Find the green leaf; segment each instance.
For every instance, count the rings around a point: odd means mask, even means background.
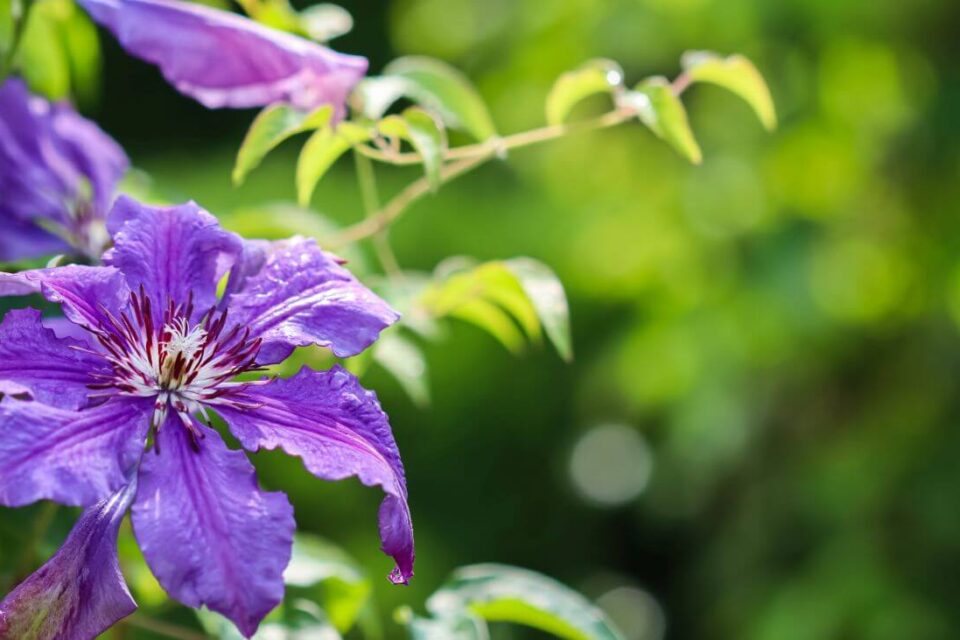
[[[685,72],[692,82],[705,82],[720,86],[739,96],[750,105],[767,131],[776,128],[777,121],[774,104],[768,87],[763,77],[750,60],[741,55],[732,55],[724,58],[712,52],[698,51],[691,51],[683,54],[681,62]]]
[[[284,104],[276,104],[267,107],[258,114],[251,125],[239,149],[232,177],[235,185],[241,185],[247,174],[259,165],[263,158],[283,141],[296,134],[329,125],[333,112],[332,106],[325,105],[311,112],[305,112]]]
[[[616,62],[606,59],[595,59],[587,62],[576,69],[562,74],[553,85],[546,99],[546,122],[551,125],[562,124],[576,105],[588,97],[601,93],[612,93],[623,86],[623,71]]]
[[[17,66],[26,79],[32,90],[53,99],[62,99],[73,95],[79,102],[88,103],[94,100],[98,90],[101,61],[99,42],[96,29],[87,16],[71,0],[37,0],[30,9],[17,57]]]
[[[427,609],[439,620],[455,618],[470,613],[490,622],[510,622],[529,626],[568,640],[622,640],[623,636],[608,620],[602,611],[579,594],[555,580],[531,571],[502,565],[486,564],[467,567],[458,570],[447,583],[428,600]]]
[[[298,200],[301,206],[308,206],[318,182],[338,158],[355,145],[368,141],[371,137],[371,131],[366,127],[350,122],[341,122],[335,130],[329,126],[325,126],[317,130],[304,145],[298,160],[296,178]]]
[[[13,37],[20,9],[20,0],[0,0],[0,58],[1,64],[6,62],[7,57],[13,44]]]
[[[436,282],[424,291],[420,299],[420,306],[435,318],[452,317],[467,321],[487,331],[514,354],[523,353],[527,340],[540,341],[544,330],[562,357],[568,360],[572,357],[568,307],[563,287],[550,269],[541,263],[528,258],[492,262],[450,270],[447,265],[460,260],[453,258],[438,266]]]
[[[425,57],[411,56],[397,59],[385,67],[383,75],[404,80],[399,84],[395,83],[394,88],[402,88],[402,93],[393,98],[407,97],[425,108],[438,114],[448,127],[464,130],[480,141],[493,137],[497,133],[489,112],[482,98],[475,88],[460,71],[442,61]]]
[[[573,353],[568,302],[562,283],[553,271],[541,262],[528,258],[523,257],[504,261],[507,267],[517,279],[535,309],[546,334],[564,361],[572,361]]]
[[[60,30],[53,2],[37,2],[28,15],[21,41],[17,54],[17,66],[32,91],[54,100],[65,99],[70,93],[70,84],[71,66],[65,45],[60,36]]]
[[[702,154],[691,130],[684,106],[673,90],[668,80],[660,76],[647,79],[638,85],[635,90],[647,96],[649,100],[649,109],[639,109],[639,117],[656,135],[670,144],[682,155],[694,164],[699,164],[702,160]]]
[[[394,330],[381,335],[373,350],[373,359],[396,380],[415,404],[421,407],[429,405],[430,397],[426,359],[418,344]]]
[[[441,171],[447,144],[445,133],[442,127],[433,116],[421,108],[412,107],[405,110],[402,115],[389,115],[378,123],[378,129],[382,135],[408,141],[422,159],[426,176],[435,191],[441,184]]]

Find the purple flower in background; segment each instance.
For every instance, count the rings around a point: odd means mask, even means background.
[[[308,40],[264,26],[244,17],[228,12],[175,0],[79,0],[95,20],[111,31],[130,54],[159,66],[166,79],[180,91],[210,108],[230,107],[245,108],[285,102],[303,110],[311,110],[324,104],[333,104],[337,117],[344,116],[346,97],[367,71],[367,60],[362,57],[341,54]]]
[[[11,261],[73,251],[78,251],[89,256],[99,256],[108,238],[104,221],[118,183],[128,167],[128,161],[121,148],[93,123],[81,117],[66,103],[53,103],[31,94],[20,79],[10,77],[0,88],[0,261]]]
[[[404,584],[413,575],[413,535],[402,463],[386,417],[373,394],[341,367],[320,373],[306,368],[290,379],[236,380],[237,376],[285,359],[296,345],[322,344],[341,357],[360,353],[398,315],[313,242],[299,237],[277,243],[243,241],[194,204],[153,209],[121,196],[107,220],[114,243],[101,267],[69,266],[0,276],[0,293],[38,292],[61,305],[65,315],[80,331],[63,338],[41,324],[39,312],[30,309],[10,311],[0,325],[0,387],[19,391],[0,400],[0,503],[14,507],[46,498],[70,505],[92,505],[136,482],[132,513],[133,530],[153,574],[172,596],[193,608],[204,605],[229,617],[248,637],[283,596],[282,572],[289,561],[294,523],[291,505],[283,494],[263,492],[244,453],[229,449],[210,424],[210,411],[218,412],[243,447],[251,451],[279,448],[302,459],[307,469],[327,481],[356,476],[366,485],[380,485],[387,494],[379,513],[383,550],[397,561],[390,580]],[[110,554],[75,543],[0,604],[10,626],[23,611],[21,591],[33,593],[56,581],[57,566],[71,568],[90,559],[84,570],[109,582],[95,587],[101,598],[76,597],[80,610],[69,614],[93,627],[125,613],[121,575],[103,568]],[[225,293],[217,297],[218,282],[229,272]],[[89,526],[107,528],[102,515]]]

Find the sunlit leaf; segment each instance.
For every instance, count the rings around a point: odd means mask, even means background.
[[[658,136],[673,146],[677,151],[691,162],[698,164],[702,161],[702,154],[691,129],[684,106],[673,90],[668,79],[658,76],[647,79],[638,85],[635,90],[647,96],[650,104],[649,110],[640,110],[639,115],[642,121]]]
[[[296,174],[298,200],[302,207],[308,205],[318,182],[338,158],[355,145],[365,142],[372,137],[369,128],[350,122],[341,122],[334,131],[329,125],[318,129],[306,142],[299,156]]]
[[[20,0],[0,0],[0,61],[5,63],[11,47],[13,46],[13,35],[20,8],[19,4]],[[0,64],[0,75],[4,71],[1,67],[5,65]]]
[[[464,130],[480,141],[496,135],[496,130],[488,110],[481,96],[467,78],[458,70],[444,62],[432,58],[411,56],[400,58],[390,63],[384,70],[383,75],[404,80],[402,86],[403,92],[394,98],[407,97],[425,108],[438,114],[448,127]]]
[[[333,111],[331,105],[325,105],[311,112],[305,112],[284,104],[274,104],[263,109],[253,121],[239,149],[232,176],[235,185],[241,184],[249,172],[258,166],[265,156],[283,141],[295,134],[329,125]]]
[[[382,135],[408,141],[422,159],[425,173],[434,190],[441,185],[441,170],[447,145],[445,133],[442,127],[432,115],[420,108],[412,107],[405,110],[402,115],[390,115],[379,122],[378,128]]]
[[[300,12],[300,19],[301,27],[307,36],[314,40],[321,42],[327,42],[335,38],[349,33],[353,28],[354,24],[353,19],[348,11],[334,4],[323,3],[310,6]]]
[[[415,404],[422,407],[428,405],[430,401],[429,385],[426,360],[422,351],[417,344],[396,331],[391,331],[383,334],[372,351],[374,361],[390,374],[400,385]]]
[[[71,0],[38,0],[32,4],[17,55],[17,67],[27,80],[32,90],[53,99],[62,99],[71,95],[82,103],[90,103],[97,95],[101,62],[99,43],[96,29],[87,16]]]
[[[553,579],[531,571],[508,566],[488,564],[470,566],[458,570],[447,583],[428,600],[427,608],[436,619],[454,618],[466,611],[490,622],[509,622],[529,626],[568,640],[622,640],[623,636],[613,626],[602,611],[581,595]]]
[[[425,310],[437,318],[452,317],[467,321],[487,331],[513,353],[522,353],[527,340],[539,341],[544,330],[564,360],[572,357],[568,307],[563,287],[551,270],[541,263],[528,258],[490,262],[475,266],[455,258],[438,265],[435,283],[424,291],[419,302]]]
[[[768,87],[763,77],[750,60],[741,55],[732,55],[724,58],[714,53],[702,51],[689,51],[682,56],[682,66],[692,82],[705,82],[715,84],[728,90],[739,96],[751,106],[766,129],[772,130],[776,127],[777,121],[774,104]]]
[[[587,62],[576,69],[562,74],[553,85],[546,99],[546,118],[549,125],[562,124],[576,105],[590,96],[602,93],[610,93],[622,86],[624,76],[621,68],[616,62],[606,59],[595,59]]]
[[[535,309],[546,334],[564,360],[571,361],[573,357],[573,352],[570,325],[569,308],[565,291],[561,282],[554,272],[541,262],[528,258],[515,258],[504,262],[517,279]]]
[[[71,65],[65,44],[60,36],[60,29],[52,1],[35,4],[29,14],[17,53],[17,66],[33,92],[40,94],[52,99],[63,99],[69,95],[71,82]]]

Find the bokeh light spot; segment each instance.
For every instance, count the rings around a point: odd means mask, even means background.
[[[604,506],[618,506],[633,500],[646,488],[652,472],[653,458],[646,441],[635,429],[622,425],[610,424],[594,428],[581,437],[574,447],[570,461],[570,475],[577,490],[587,501]]]

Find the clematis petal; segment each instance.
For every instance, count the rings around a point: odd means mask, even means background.
[[[128,304],[130,292],[122,275],[118,270],[110,267],[96,267],[77,265],[25,271],[13,274],[0,272],[0,296],[15,296],[41,293],[47,300],[60,304],[65,316],[71,321],[83,327],[97,327],[104,317],[104,309],[117,316]]]
[[[96,637],[121,619],[134,612],[137,607],[123,579],[117,555],[117,539],[119,526],[136,493],[135,482],[121,488],[118,492],[84,511],[61,548],[50,560],[18,586],[0,604],[0,640],[89,640]]]
[[[274,363],[285,359],[294,347],[313,344],[329,347],[337,356],[346,357],[358,354],[375,341],[382,330],[400,317],[389,305],[364,286],[333,257],[320,249],[313,240],[296,237],[288,240],[254,245],[264,251],[262,256],[248,248],[245,264],[259,264],[259,270],[248,269],[241,286],[227,301],[233,319],[251,328],[251,334],[264,340],[258,360],[262,363]]]
[[[344,114],[347,95],[366,72],[367,62],[365,58],[341,54],[307,40],[266,27],[236,14],[173,0],[80,0],[95,20],[110,30],[129,53],[159,66],[166,79],[180,91],[210,108],[230,107],[245,108],[283,102],[308,110],[331,103],[340,117]]]
[[[354,376],[338,366],[327,372],[318,372],[305,368],[292,378],[275,380],[265,386],[248,388],[244,393],[247,400],[260,406],[255,409],[238,410],[225,404],[216,407],[243,446],[252,451],[279,447],[289,454],[301,457],[308,471],[324,479],[333,481],[356,475],[367,486],[379,485],[388,494],[379,511],[380,531],[384,552],[393,557],[397,564],[389,579],[396,583],[405,583],[413,576],[414,546],[412,522],[407,501],[407,491],[402,462],[387,419],[374,394],[362,388]]]
[[[76,248],[91,256],[98,256],[106,237],[103,227],[106,211],[120,179],[128,167],[128,160],[120,147],[92,122],[83,118],[67,103],[53,103],[31,94],[21,79],[9,78],[0,85],[0,194],[0,217],[6,229],[17,223],[34,228],[35,242],[22,246],[0,239],[0,259],[9,260],[68,250],[67,240]],[[57,229],[62,239],[39,228],[38,223]],[[55,252],[47,250],[50,245],[56,246]]]
[[[78,409],[86,405],[90,391],[86,385],[94,381],[92,374],[109,372],[109,366],[103,358],[87,352],[87,344],[68,338],[58,338],[53,330],[44,326],[41,321],[41,313],[33,308],[9,311],[0,324],[0,380],[16,382],[28,389],[32,397],[42,403],[69,409]]]
[[[113,399],[99,406],[79,411],[60,409],[37,402],[5,398],[0,403],[0,504],[17,507],[42,499],[47,499],[73,506],[91,505],[114,492],[125,483],[129,472],[137,463],[142,453],[153,404],[152,399]]]
[[[164,589],[173,597],[191,607],[205,606],[230,618],[245,635],[252,636],[264,616],[281,601],[284,590],[282,573],[290,558],[295,525],[292,508],[284,494],[263,492],[258,487],[254,469],[242,452],[229,450],[216,432],[198,424],[194,426],[205,436],[194,444],[178,418],[171,416],[159,431],[157,453],[146,454],[140,468],[140,488],[132,514],[134,531],[148,564]]]
[[[123,274],[129,287],[135,291],[141,286],[154,304],[154,312],[160,317],[167,300],[185,305],[191,296],[198,313],[203,313],[216,303],[217,283],[242,254],[242,243],[238,236],[221,228],[216,219],[193,202],[171,207],[155,207],[144,205],[126,196],[121,196],[116,202],[108,218],[108,227],[114,239],[114,247],[103,255],[104,263],[118,268]]]

